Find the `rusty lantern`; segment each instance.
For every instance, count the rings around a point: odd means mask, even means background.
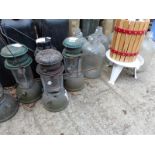
[[[43,84],[44,94],[43,92],[42,102],[46,110],[53,112],[57,112],[62,110],[67,107],[69,100],[68,102],[68,97],[67,92],[64,88],[63,83],[63,75],[64,67],[62,63],[62,60],[63,58],[60,52],[56,50],[52,49],[46,49],[37,53],[36,58],[36,60],[38,64],[37,69],[37,73],[40,74],[42,83]]]
[[[37,53],[42,50],[46,49],[50,49],[51,48],[55,49],[56,48],[52,45],[51,41],[51,37],[40,37],[42,38],[37,38],[36,40],[36,44],[35,57]]]

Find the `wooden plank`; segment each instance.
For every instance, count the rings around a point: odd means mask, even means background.
[[[79,28],[80,24],[80,20],[78,19],[69,19],[69,36],[73,36],[74,31],[78,28]]]
[[[114,32],[114,34],[111,46],[114,50],[122,51],[127,52],[139,52],[140,47],[142,40],[143,42],[144,36],[145,35],[138,35],[130,34],[132,35],[120,33],[118,32]],[[140,31],[145,29],[146,30],[147,30],[149,26],[150,20],[138,21],[134,21],[122,20],[119,19],[115,20],[115,26],[118,27],[131,30]],[[114,54],[111,51],[111,57],[116,60],[121,61],[129,62],[133,61],[136,57],[136,56],[131,57],[129,56],[121,56]]]
[[[144,39],[145,35],[141,35],[138,43],[135,50],[139,52],[141,44]],[[147,31],[149,27],[150,20],[144,20],[146,21],[142,23],[145,23],[143,25],[143,29],[141,29]],[[136,55],[133,59],[134,61],[136,59]]]
[[[136,35],[136,38],[135,43],[132,50],[134,52],[140,52],[138,50],[138,46],[140,42],[140,39],[144,36],[142,35]],[[144,22],[139,21],[140,25],[139,30],[140,31],[144,30],[145,26],[145,22],[143,21]],[[130,61],[133,61],[136,56],[134,56],[130,58]]]
[[[103,31],[103,32],[107,37],[112,33],[114,25],[114,20],[112,19],[104,19],[102,23]]]
[[[126,38],[124,46],[123,51],[127,52],[127,50],[129,46],[131,39],[132,35],[127,34],[126,37]],[[130,30],[134,30],[134,28],[135,22],[133,21],[128,21],[129,24],[128,29]],[[125,56],[124,58],[125,59],[121,61],[126,61],[124,60],[129,58]]]
[[[114,49],[115,44],[117,36],[117,32],[115,30],[113,36],[113,37],[111,45],[112,48]],[[116,19],[115,22],[115,27],[119,26],[119,24],[121,20],[120,19]],[[113,54],[111,51],[110,56],[113,58],[115,58],[116,54]]]
[[[130,53],[134,52],[132,50],[136,39],[136,35],[132,35],[131,38],[127,51],[128,52],[132,52]],[[135,31],[139,30],[140,23],[136,21],[135,22],[134,29]],[[131,57],[126,57],[125,60],[127,62],[131,62]]]
[[[114,47],[115,50],[118,50],[119,45],[122,33],[118,32],[117,34],[116,41]],[[122,20],[121,19],[119,24],[118,27],[122,28],[123,26],[123,22],[125,21]],[[117,55],[115,54],[113,54],[113,59],[116,59]]]
[[[124,49],[124,47],[126,39],[126,34],[122,33],[121,38],[121,39],[118,50],[121,51],[125,50]],[[128,20],[124,20],[123,28],[126,29],[128,29],[129,23],[129,21]],[[117,59],[119,61],[124,61],[124,56],[119,56],[118,54]]]

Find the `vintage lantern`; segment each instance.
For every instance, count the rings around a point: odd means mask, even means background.
[[[75,37],[68,37],[70,38],[66,38],[63,42],[63,44],[65,47],[62,53],[64,58],[65,73],[64,80],[64,85],[67,90],[72,91],[77,91],[83,89],[84,85],[84,79],[81,66],[82,60],[82,51],[81,49],[83,44],[81,40]]]
[[[35,55],[40,51],[46,49],[54,48],[54,47],[51,43],[51,37],[40,37],[42,38],[37,38],[36,41],[36,46]]]
[[[53,112],[57,112],[62,110],[67,107],[68,103],[68,98],[67,91],[64,89],[63,84],[63,75],[64,67],[62,63],[62,60],[63,58],[60,52],[56,50],[52,49],[46,49],[37,53],[36,58],[36,60],[38,64],[37,69],[37,73],[40,74],[42,83],[43,85],[44,91],[42,99],[42,102],[46,110]]]
[[[15,43],[16,44],[11,44],[4,47],[1,51],[1,56],[5,57],[6,58],[5,63],[5,68],[10,69],[15,79],[18,84],[17,91],[17,97],[21,103],[27,104],[32,103],[40,99],[41,97],[42,92],[42,88],[41,81],[37,80],[34,80],[32,72],[30,65],[32,62],[32,61],[31,57],[27,55],[28,50],[25,46],[21,44]]]
[[[0,123],[8,120],[11,118],[17,113],[19,106],[15,99],[16,98],[14,98],[8,94],[5,94],[3,91],[3,89],[0,83]]]

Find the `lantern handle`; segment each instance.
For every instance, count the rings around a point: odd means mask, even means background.
[[[2,29],[3,27],[1,23],[0,26],[0,30],[2,34],[3,35],[8,39],[16,43],[22,44],[17,41],[6,35],[7,34],[3,32]],[[26,46],[30,51],[34,52],[34,50]],[[20,32],[23,34],[25,33]],[[28,35],[27,37],[29,37]],[[18,32],[18,31],[17,30],[17,32]],[[25,34],[25,36],[26,36],[26,35]],[[32,38],[31,37],[31,39],[32,39]],[[34,41],[34,40],[33,39],[33,41]]]
[[[6,45],[6,47],[13,57],[15,58],[14,54],[12,52],[7,45],[1,35],[0,38],[2,42],[4,45],[5,47]],[[0,30],[3,35],[2,31],[2,27],[0,25]]]
[[[10,49],[7,45],[1,35],[0,38],[3,43],[8,50],[11,54],[13,57],[16,62],[17,60],[16,58]],[[0,24],[0,31],[2,34],[3,35],[6,37],[8,37],[3,33],[2,28],[2,26]],[[21,67],[23,66],[18,66]]]
[[[5,25],[5,27],[11,28],[17,32],[30,39],[35,42],[35,39],[34,39],[22,32],[13,27],[7,25],[3,24],[3,25],[1,23],[2,28],[3,26],[4,25]]]

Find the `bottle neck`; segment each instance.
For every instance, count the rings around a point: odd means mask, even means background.
[[[93,36],[90,38],[89,39],[90,44],[94,44],[92,45],[97,44],[99,43],[99,42],[98,38],[96,37],[98,36]]]
[[[102,27],[100,26],[98,26],[95,31],[96,34],[101,35],[103,34],[102,29]]]
[[[83,36],[83,34],[80,29],[81,28],[76,29],[74,32],[74,36],[80,38],[84,37]]]

